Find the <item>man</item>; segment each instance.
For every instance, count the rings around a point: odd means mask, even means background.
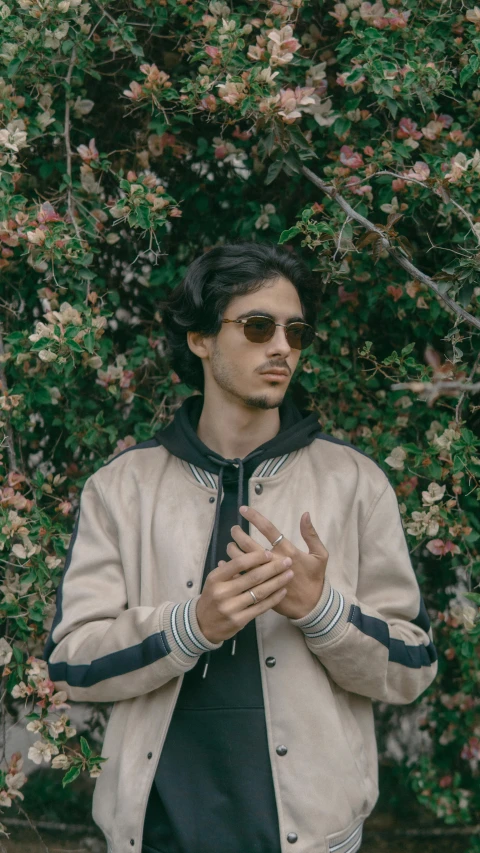
[[[114,702],[101,754],[107,758],[95,787],[92,816],[106,836],[109,853],[287,853],[293,843],[299,853],[354,853],[361,847],[362,825],[377,800],[377,758],[371,700],[402,704],[414,701],[432,682],[437,668],[430,624],[410,561],[394,491],[379,466],[352,446],[321,433],[316,413],[299,412],[287,391],[302,351],[313,342],[317,295],[304,265],[286,252],[268,244],[240,243],[216,247],[195,260],[165,305],[163,321],[175,371],[199,393],[186,399],[167,428],[114,457],[86,480],[57,601],[57,610],[45,650],[50,676],[71,700]]]

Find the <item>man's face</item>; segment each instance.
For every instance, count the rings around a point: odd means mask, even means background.
[[[281,405],[300,357],[300,350],[291,348],[287,341],[284,328],[277,326],[273,337],[265,343],[253,343],[244,336],[243,324],[223,323],[217,336],[203,339],[209,355],[203,361],[205,372],[205,392],[212,381],[229,395],[240,400],[246,405],[263,409],[275,408]],[[294,320],[304,320],[298,292],[289,280],[279,276],[255,292],[233,298],[228,305],[223,316],[233,320],[244,317],[245,313],[255,312],[260,315],[270,316],[278,323],[285,324]],[[287,376],[272,376],[264,375],[267,370],[274,367],[286,369]]]

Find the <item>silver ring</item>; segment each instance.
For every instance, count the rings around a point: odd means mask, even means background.
[[[284,537],[283,533],[282,535],[281,533],[280,536],[272,543],[271,548],[272,548],[281,541]]]
[[[251,595],[255,604],[259,602],[258,601],[255,595],[255,594],[252,589],[249,589],[248,591]]]

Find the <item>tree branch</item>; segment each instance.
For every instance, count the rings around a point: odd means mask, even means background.
[[[434,193],[436,195],[441,196],[441,195],[437,188],[428,186],[425,182],[415,178],[409,177],[387,170],[381,170],[368,177],[370,178],[385,175],[394,177],[402,180],[406,182],[410,182],[415,183]],[[466,218],[470,226],[470,228],[480,247],[480,236],[476,231],[474,227],[474,223],[471,217],[464,207],[454,200],[448,192],[449,199],[449,203],[453,204]]]
[[[67,91],[65,105],[64,130],[64,136],[67,162],[66,163],[67,174],[69,179],[69,184],[67,190],[67,206],[69,215],[77,237],[81,241],[81,235],[75,217],[75,208],[72,190],[72,154],[70,136],[70,93]],[[73,46],[70,61],[65,81],[70,88],[71,79],[76,58],[76,48]]]
[[[467,382],[463,383],[459,381],[446,380],[442,380],[430,382],[423,382],[414,380],[409,382],[396,383],[391,386],[391,391],[409,390],[422,396],[423,399],[431,406],[439,396],[444,395],[454,396],[460,394],[462,400],[466,392],[473,393],[480,393],[480,382]]]
[[[395,261],[413,277],[425,284],[458,316],[474,327],[480,330],[480,318],[476,318],[445,294],[441,293],[437,283],[429,276],[420,270],[393,246],[383,230],[379,228],[355,210],[338,192],[333,186],[327,184],[307,167],[302,165],[301,171],[312,183],[338,204],[347,215],[361,225],[368,231],[379,235],[383,247]]]
[[[461,411],[463,404],[465,396],[465,391],[463,391],[457,404],[455,413],[456,415],[455,419],[458,424],[460,421],[461,415]],[[476,358],[469,378],[469,382],[471,383],[477,371],[478,365],[480,361],[480,352]]]
[[[17,464],[15,450],[13,431],[10,421],[9,413],[5,411],[6,431],[6,441],[9,463],[9,471],[13,472],[17,471]],[[2,396],[7,394],[8,389],[3,360],[0,359],[0,391]],[[0,357],[5,355],[3,335],[3,326],[0,322]]]

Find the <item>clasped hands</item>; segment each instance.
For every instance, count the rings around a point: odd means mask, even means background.
[[[272,560],[289,557],[292,561],[291,568],[294,574],[287,586],[287,593],[278,605],[272,608],[278,613],[292,619],[299,619],[306,615],[315,607],[322,593],[328,556],[328,552],[319,537],[311,521],[309,513],[305,511],[300,518],[300,532],[308,548],[308,553],[299,550],[285,537],[271,550]],[[227,554],[232,560],[244,553],[257,551],[263,556],[266,550],[238,525],[234,525],[231,529],[232,536],[235,541],[229,542],[227,546]],[[271,544],[282,534],[273,523],[252,507],[242,506],[240,510],[241,515],[260,531]]]

